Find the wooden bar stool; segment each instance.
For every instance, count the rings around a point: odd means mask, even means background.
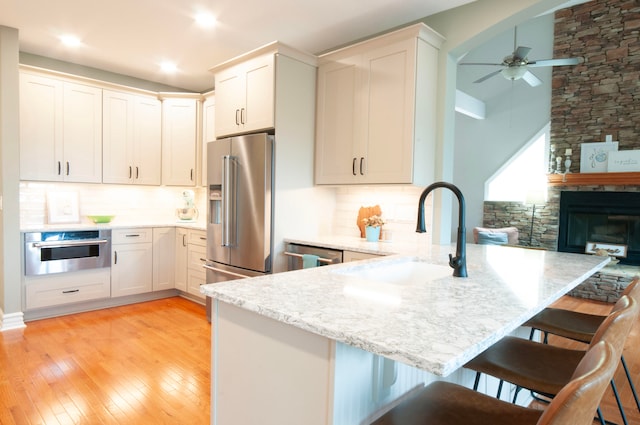
[[[569,339],[589,344],[598,328],[607,316],[595,315],[562,309],[552,308],[546,308],[524,324],[523,326],[532,327],[530,339],[533,339],[535,330],[541,331],[544,335],[543,342],[547,343],[549,334],[557,335]],[[640,303],[640,278],[636,277],[625,289],[622,294],[630,296]],[[628,367],[624,358],[624,353],[621,356],[621,362],[631,389],[638,411],[640,411],[640,401]]]
[[[571,379],[558,393],[545,410],[529,409],[496,399],[455,384],[439,381],[433,383],[424,388],[418,395],[403,402],[375,421],[372,425],[535,425],[585,425],[590,424],[608,383],[612,378],[618,362],[617,354],[609,343],[601,341],[590,348],[579,363]]]
[[[574,350],[543,344],[520,338],[507,336],[467,363],[465,367],[477,372],[476,385],[480,374],[484,373],[514,384],[520,388],[525,388],[542,395],[552,398],[569,382],[574,371],[585,354],[584,350]],[[591,342],[590,347],[601,341],[606,341],[612,345],[615,353],[619,358],[630,330],[638,315],[638,303],[632,298],[623,295],[616,304],[613,311],[600,325]],[[611,383],[624,423],[628,423],[612,376]],[[599,414],[601,423],[604,423],[603,417]]]

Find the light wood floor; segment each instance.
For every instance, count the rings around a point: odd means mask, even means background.
[[[26,329],[0,332],[0,424],[175,424],[208,425],[210,416],[210,326],[206,320],[204,307],[177,297],[162,300],[30,322]]]
[[[208,425],[210,416],[210,326],[206,321],[204,307],[178,297],[162,300],[30,322],[26,329],[0,332],[0,425],[18,424],[175,424]],[[636,383],[640,385],[640,326],[636,324],[626,345],[625,356]],[[598,314],[608,314],[612,305],[564,297],[554,306]],[[635,406],[621,368],[615,376],[630,424],[640,424],[640,415]],[[605,417],[618,424],[622,423],[610,389],[603,399],[602,405]],[[576,347],[580,345],[556,338],[551,343]]]

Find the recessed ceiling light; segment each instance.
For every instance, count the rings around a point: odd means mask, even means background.
[[[69,34],[65,34],[67,35],[60,35],[59,39],[65,46],[72,47],[77,47],[81,45],[81,40],[77,37],[73,35]]]
[[[215,17],[211,13],[207,12],[198,12],[195,16],[195,20],[198,25],[205,28],[209,28],[214,27],[217,21]]]
[[[166,61],[160,64],[161,70],[165,73],[175,73],[177,70],[177,65],[172,62]]]

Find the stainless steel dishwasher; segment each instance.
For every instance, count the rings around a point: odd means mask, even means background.
[[[288,263],[288,270],[295,270],[302,269],[303,267],[305,255],[310,255],[317,256],[317,266],[322,266],[341,263],[343,262],[343,251],[339,250],[314,246],[293,243],[289,243],[286,247],[285,255],[289,256]]]

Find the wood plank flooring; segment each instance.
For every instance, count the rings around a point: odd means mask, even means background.
[[[167,299],[30,322],[25,329],[0,332],[0,424],[175,424],[208,425],[210,416],[210,326],[206,320],[204,306],[176,297]]]
[[[0,332],[0,425],[25,424],[65,425],[70,424],[171,424],[209,425],[210,416],[210,326],[206,321],[204,307],[179,297],[30,322],[26,329]],[[625,356],[636,383],[640,385],[640,325],[636,324],[626,344]],[[598,314],[608,314],[612,305],[563,296],[554,306]],[[630,424],[640,424],[640,417],[622,370],[618,369],[616,378]],[[622,423],[610,389],[603,399],[602,406],[606,418],[618,424]],[[552,344],[577,347],[581,344],[551,337]]]

